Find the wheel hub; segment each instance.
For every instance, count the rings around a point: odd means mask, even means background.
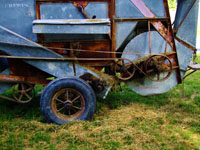
[[[153,55],[148,58],[148,60],[146,60],[145,65],[145,71],[146,73],[148,78],[153,81],[163,81],[167,79],[170,75],[172,71],[172,66],[173,68],[171,60],[166,56],[164,55],[159,54],[157,55]],[[161,75],[162,73],[162,77]]]
[[[124,59],[123,58],[119,59],[116,63],[115,61],[114,67],[114,71],[117,78],[124,81],[128,80],[132,78],[135,72],[135,68],[133,62],[131,60],[127,59]]]
[[[72,102],[68,100],[65,102],[64,108],[65,106],[65,109],[71,109],[72,107]]]
[[[126,73],[128,71],[127,67],[123,66],[122,68],[121,66],[120,72],[122,73]]]

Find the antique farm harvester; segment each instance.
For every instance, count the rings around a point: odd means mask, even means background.
[[[197,26],[198,8],[199,4],[198,0],[178,0],[175,20],[173,24],[171,23],[167,0],[0,0],[0,94],[11,88],[13,91],[13,98],[7,97],[1,95],[2,98],[20,103],[26,103],[33,99],[34,87],[38,83],[46,86],[41,95],[40,107],[45,119],[49,122],[60,124],[75,120],[86,120],[91,119],[95,111],[96,99],[96,95],[105,98],[109,91],[122,81],[138,94],[145,95],[160,94],[168,91],[178,84],[182,82],[184,76],[192,57],[195,52]],[[193,70],[198,68],[190,66]]]

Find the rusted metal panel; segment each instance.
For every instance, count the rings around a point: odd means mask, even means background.
[[[0,27],[2,33],[6,33],[8,35],[12,37],[14,36],[15,38],[20,40],[20,43],[27,43],[27,45],[19,45],[21,44],[16,45],[11,43],[1,43],[0,46],[1,51],[13,56],[38,57],[45,57],[60,58],[64,57],[42,46],[28,40],[29,39],[23,38],[19,35],[10,31],[10,30],[3,28]],[[26,62],[39,69],[52,75],[57,77],[68,76],[74,76],[72,64],[69,63],[71,62],[65,62],[45,61],[41,61],[27,60],[24,62]],[[81,76],[83,74],[88,72],[92,74],[94,74],[92,72],[78,65],[75,66],[79,69],[77,69],[77,76]],[[94,73],[95,76],[99,76],[97,75]]]

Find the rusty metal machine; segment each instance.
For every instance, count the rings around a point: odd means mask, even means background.
[[[11,88],[13,91],[13,98],[9,98],[2,95],[0,97],[20,103],[26,103],[33,99],[34,93],[34,85],[41,84],[46,86],[41,95],[40,107],[45,119],[49,122],[60,124],[75,120],[90,120],[95,111],[96,101],[96,95],[105,98],[109,91],[122,81],[138,94],[145,95],[160,94],[168,91],[180,83],[181,83],[192,57],[195,52],[197,26],[198,8],[199,4],[198,0],[178,0],[176,15],[174,23],[171,22],[167,0],[0,0],[0,94]]]

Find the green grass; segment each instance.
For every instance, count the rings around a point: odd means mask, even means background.
[[[182,85],[179,85],[167,93],[158,96],[142,97],[130,91],[127,87],[123,87],[122,91],[114,92],[108,95],[107,100],[98,99],[96,113],[91,121],[79,121],[60,126],[53,124],[47,124],[44,120],[39,108],[39,96],[38,94],[34,100],[27,104],[18,104],[0,99],[0,150],[8,150],[41,149],[54,150],[58,149],[65,150],[91,150],[95,149],[116,150],[128,149],[149,150],[155,149],[162,150],[200,150],[200,77],[200,72],[196,72],[185,80],[185,97],[182,96]],[[10,95],[10,90],[5,94]]]

